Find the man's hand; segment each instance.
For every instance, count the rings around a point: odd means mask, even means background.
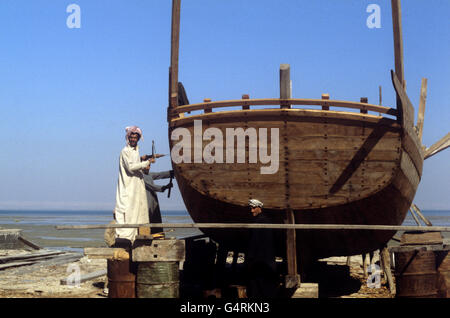
[[[170,183],[168,184],[161,187],[163,188],[161,188],[163,192],[168,189],[174,186],[172,185],[174,184]]]

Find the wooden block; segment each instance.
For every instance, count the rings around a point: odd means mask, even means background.
[[[319,296],[319,288],[317,283],[301,283],[299,288],[297,288],[297,289],[293,295],[292,298],[318,298]]]
[[[212,112],[212,108],[210,107],[205,107],[204,112],[205,113],[210,113]],[[205,98],[204,101],[206,103],[208,103],[212,101],[210,98]]]
[[[136,262],[175,261],[183,261],[185,258],[185,240],[150,240],[148,241],[144,241],[136,242],[140,246],[135,246],[132,250],[132,260]]]
[[[122,248],[85,248],[84,251],[84,255],[85,255],[92,259],[113,259],[122,260],[129,259],[130,257],[129,252],[126,250]]]
[[[368,103],[368,98],[366,97],[361,97],[360,100],[361,103]],[[368,113],[367,109],[361,109],[360,112],[361,113],[367,114]]]
[[[401,240],[400,244],[403,245],[426,245],[439,244],[443,244],[443,238],[441,232],[406,232],[401,236]]]
[[[151,234],[151,232],[150,227],[139,227],[138,230],[138,235],[145,236],[150,236]]]

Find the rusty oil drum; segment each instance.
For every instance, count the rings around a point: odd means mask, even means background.
[[[138,265],[136,281],[136,294],[138,298],[179,298],[179,262],[139,262]]]
[[[136,296],[135,288],[136,276],[136,264],[128,260],[109,260],[108,258],[107,263],[108,291],[108,298],[135,298]]]
[[[395,252],[395,271],[396,281],[397,297],[404,298],[433,298],[437,297],[437,276],[435,255],[433,251],[421,250],[420,249],[411,251]]]

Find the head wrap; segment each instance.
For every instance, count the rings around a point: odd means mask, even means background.
[[[134,133],[139,134],[140,138],[142,138],[142,132],[140,128],[136,126],[130,126],[125,128],[126,132],[126,136],[125,137],[128,145],[129,143],[129,139],[130,135]]]
[[[261,207],[263,207],[263,203],[260,201],[256,199],[250,199],[248,203],[250,207],[256,208],[257,207],[263,208]]]

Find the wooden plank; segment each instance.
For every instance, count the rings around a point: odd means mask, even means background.
[[[24,266],[29,265],[35,264],[38,261],[26,261],[24,262],[15,262],[4,264],[0,264],[0,270],[3,270],[9,268]]]
[[[418,135],[420,141],[422,142],[423,131],[424,119],[425,108],[427,95],[427,79],[422,77],[420,96],[419,108],[418,115],[417,123]]]
[[[101,270],[86,274],[81,275],[80,278],[79,283],[81,283],[107,275],[107,270],[105,269],[106,270]],[[74,280],[67,278],[65,278],[60,280],[60,284],[63,285],[68,285]]]
[[[358,225],[354,224],[261,224],[239,223],[154,223],[150,224],[121,224],[89,225],[62,225],[54,227],[58,230],[91,229],[120,228],[137,228],[141,226],[159,227],[168,228],[235,228],[262,228],[285,229],[308,230],[370,230],[393,231],[420,231],[427,232],[431,231],[450,232],[450,227],[440,226],[423,227],[419,226],[406,226],[384,225],[370,225],[362,224]]]
[[[21,236],[19,236],[18,239],[19,240],[26,245],[36,250],[38,250],[42,248],[40,247],[28,240]]]
[[[23,260],[28,259],[28,260],[46,257],[51,256],[53,256],[66,253],[67,252],[61,251],[50,251],[52,252],[46,251],[42,251],[44,252],[30,253],[20,255],[4,256],[0,257],[0,263],[4,263],[9,262],[15,260]]]
[[[141,241],[137,242],[138,246],[134,247],[132,250],[132,260],[135,262],[151,262],[162,261],[166,262],[175,261],[181,261],[185,259],[185,241],[181,240],[150,240],[146,241]]]
[[[412,129],[414,124],[414,108],[411,102],[402,85],[400,80],[395,72],[391,70],[391,75],[392,81],[400,102],[397,106],[399,112],[400,122],[403,128],[410,134],[415,133]]]
[[[292,93],[291,90],[290,69],[290,65],[288,64],[281,64],[280,67],[280,99],[286,100],[291,98]],[[281,109],[287,109],[292,107],[286,102],[281,102],[280,105]]]

